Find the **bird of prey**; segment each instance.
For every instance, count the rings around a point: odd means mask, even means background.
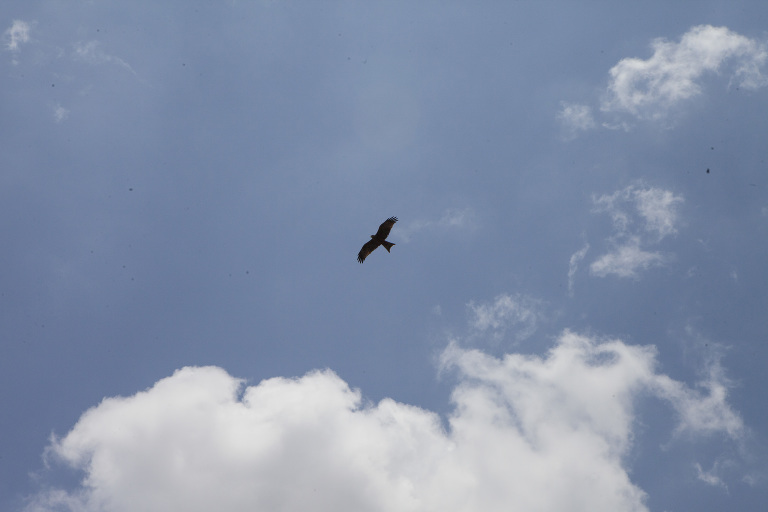
[[[371,240],[364,244],[358,255],[358,261],[362,264],[368,255],[382,244],[389,253],[391,248],[396,244],[386,241],[391,229],[398,220],[397,217],[390,217],[380,225],[376,234],[371,236]]]

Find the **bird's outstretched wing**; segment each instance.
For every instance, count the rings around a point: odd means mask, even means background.
[[[375,237],[383,240],[386,239],[395,223],[398,221],[397,217],[392,216],[381,224],[375,236]]]
[[[358,261],[362,264],[365,259],[371,252],[381,245],[381,242],[376,240],[372,239],[364,244],[361,249],[358,255]]]

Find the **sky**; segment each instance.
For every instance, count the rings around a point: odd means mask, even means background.
[[[768,4],[759,1],[641,2],[186,2],[9,1],[0,10],[0,228],[0,509],[19,512],[226,511],[682,511],[759,510],[768,499],[768,264]],[[356,252],[389,216],[397,216],[391,253],[378,249],[359,265]]]

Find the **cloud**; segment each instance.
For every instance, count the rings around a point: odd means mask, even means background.
[[[718,465],[717,462],[710,471],[704,471],[699,463],[695,463],[694,466],[697,472],[697,478],[702,481],[712,486],[721,487],[727,489],[726,485],[723,481],[717,474]]]
[[[627,231],[632,221],[632,217],[635,212],[645,221],[644,229],[647,233],[656,235],[658,241],[677,232],[676,225],[678,219],[677,206],[684,202],[684,198],[670,191],[654,187],[648,187],[640,183],[636,183],[614,193],[593,198],[596,212],[605,212],[611,215],[615,228],[622,233]]]
[[[756,88],[766,85],[768,81],[761,70],[768,58],[768,50],[765,44],[738,34],[725,27],[715,27],[708,25],[693,26],[677,43],[657,38],[650,44],[655,53],[648,59],[624,58],[610,70],[610,81],[607,91],[607,97],[600,106],[602,111],[626,112],[641,118],[662,118],[669,108],[700,93],[701,89],[699,81],[705,73],[716,73],[726,64],[732,63],[731,81],[745,88]]]
[[[671,191],[657,188],[634,189],[633,192],[638,213],[645,219],[645,229],[649,232],[655,233],[660,240],[677,232],[675,224],[677,223],[677,205],[685,201],[683,197],[674,195]]]
[[[635,216],[639,215],[644,222],[643,228],[646,233],[655,235],[658,241],[677,232],[676,225],[678,221],[677,206],[684,202],[684,198],[670,191],[659,188],[646,186],[639,182],[612,193],[593,198],[594,212],[606,212],[611,216],[615,229],[620,233],[625,233],[630,227]]]
[[[569,138],[574,137],[578,132],[592,129],[597,125],[593,116],[591,107],[585,105],[562,102],[561,109],[558,113],[557,118],[561,122],[567,133]]]
[[[11,27],[4,32],[4,38],[7,40],[6,45],[7,49],[11,51],[18,51],[20,48],[20,44],[29,42],[30,38],[29,33],[31,28],[30,24],[21,20],[14,20]]]
[[[591,273],[599,277],[604,277],[612,274],[622,277],[637,278],[639,271],[664,264],[670,258],[655,251],[646,250],[667,237],[676,234],[679,223],[678,206],[684,202],[684,198],[668,190],[637,183],[616,192],[593,198],[594,213],[607,213],[611,217],[615,233],[608,239],[612,247],[610,252],[599,257],[590,266]]]
[[[656,387],[659,395],[677,404],[676,409],[680,417],[675,433],[679,435],[685,434],[692,435],[708,435],[719,432],[727,433],[733,439],[740,437],[744,429],[743,423],[740,417],[729,408],[725,402],[729,387],[729,383],[717,358],[707,364],[707,374],[695,390],[688,389],[681,383],[673,380],[668,377],[659,377]]]
[[[373,405],[330,370],[313,371],[298,379],[274,378],[249,386],[216,367],[186,367],[131,397],[108,398],[84,413],[69,434],[52,440],[46,456],[83,472],[84,478],[75,489],[50,489],[30,498],[26,511],[210,511],[413,511],[508,510],[511,503],[521,510],[645,511],[645,492],[632,482],[627,462],[637,421],[634,405],[640,397],[655,396],[669,404],[686,431],[720,432],[732,438],[740,435],[739,417],[729,408],[716,372],[696,390],[655,371],[657,355],[653,347],[631,346],[619,340],[603,341],[565,331],[544,357],[508,353],[501,359],[451,343],[440,356],[441,369],[457,375],[446,430],[435,413],[386,398]],[[737,420],[733,425],[700,420],[724,414]]]
[[[101,49],[99,41],[92,40],[87,42],[78,42],[74,44],[74,58],[93,65],[98,65],[106,63],[116,63],[136,76],[136,73],[130,65],[121,58],[108,54]]]
[[[514,296],[502,293],[491,302],[477,304],[471,301],[467,306],[470,311],[470,325],[476,335],[490,335],[494,340],[498,341],[509,331],[513,330],[515,341],[521,341],[531,336],[536,331],[539,321],[543,318],[542,301],[518,294]]]
[[[633,237],[624,243],[617,246],[610,252],[601,256],[590,265],[590,272],[599,277],[605,277],[609,275],[614,274],[619,277],[630,278],[638,278],[638,271],[665,264],[666,258],[658,252],[649,252],[641,249],[638,237]]]
[[[476,216],[474,211],[470,208],[462,209],[446,209],[438,220],[415,220],[405,224],[397,230],[396,235],[407,242],[415,235],[420,232],[427,230],[435,230],[444,231],[452,229],[474,229],[476,226]]]
[[[524,432],[527,426],[536,429],[552,420],[552,425],[565,424],[574,428],[581,424],[592,426],[588,430],[601,433],[617,442],[618,451],[623,451],[631,440],[631,426],[632,402],[646,392],[667,402],[677,414],[676,434],[703,435],[721,433],[733,440],[740,440],[745,432],[742,420],[727,403],[729,383],[718,360],[714,360],[694,389],[663,374],[656,373],[656,351],[655,347],[629,345],[619,340],[602,340],[565,331],[545,357],[509,353],[499,360],[478,350],[464,350],[453,344],[442,354],[442,365],[458,365],[464,378],[455,393],[465,389],[494,383],[501,388],[495,396],[512,404],[520,419],[527,419],[519,424]]]
[[[60,123],[65,120],[68,116],[70,111],[62,106],[57,104],[54,108],[53,116],[56,123]]]
[[[437,224],[442,227],[459,228],[463,228],[471,226],[474,224],[474,213],[469,207],[464,209],[446,209]]]
[[[626,119],[659,120],[666,118],[671,110],[687,100],[701,94],[705,77],[709,75],[723,75],[728,77],[728,84],[749,89],[756,89],[768,85],[765,66],[768,61],[768,44],[764,41],[749,38],[723,27],[701,25],[690,28],[676,43],[660,37],[650,42],[653,53],[648,59],[624,58],[609,70],[609,81],[599,106],[602,119],[598,122],[592,114],[593,109],[588,105],[565,102],[557,117],[572,138],[580,132],[601,126],[610,129],[629,129],[631,125]]]
[[[568,290],[569,296],[573,297],[574,293],[574,289],[575,275],[578,269],[578,265],[585,256],[591,246],[587,242],[583,248],[576,252],[571,256],[569,260],[568,281]]]

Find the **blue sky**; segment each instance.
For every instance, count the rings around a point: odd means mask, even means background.
[[[199,2],[10,1],[0,12],[0,181],[1,278],[0,509],[21,511],[242,510],[584,510],[595,511],[756,510],[768,499],[768,406],[765,399],[768,317],[768,8],[763,2],[507,3]],[[355,255],[383,220],[397,215],[390,254],[379,248],[360,266]]]

